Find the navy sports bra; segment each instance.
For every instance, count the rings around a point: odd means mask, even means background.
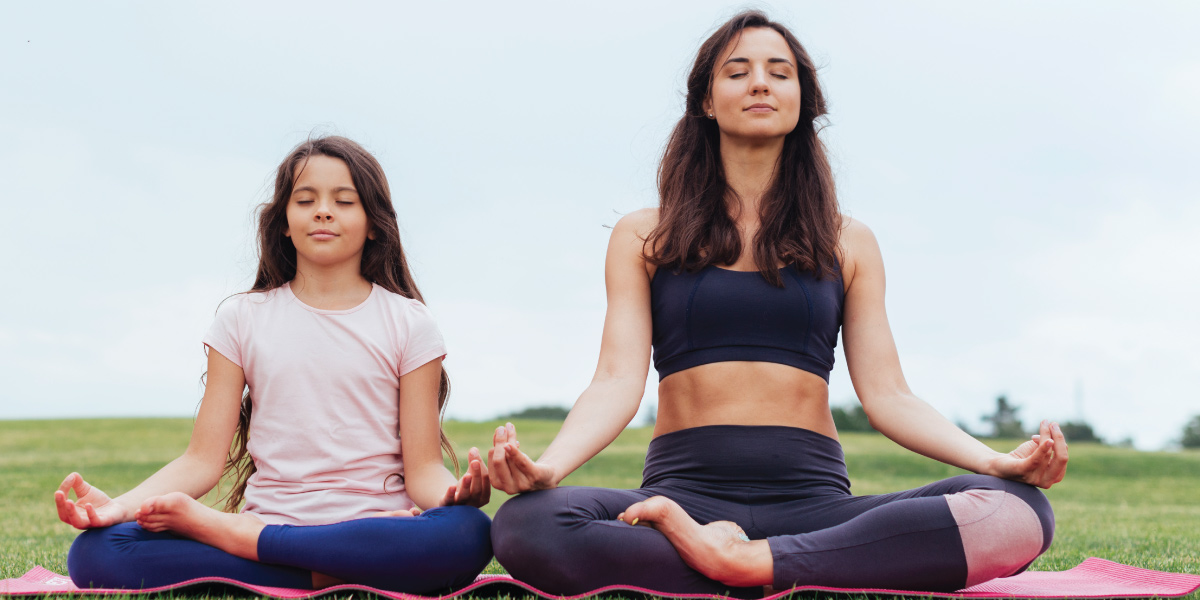
[[[710,266],[695,273],[678,272],[660,266],[651,282],[651,302],[653,329],[653,359],[660,381],[673,373],[704,364],[728,361],[760,361],[788,365],[819,375],[827,381],[834,362],[834,350],[842,321],[844,293],[840,270],[834,280],[820,280],[812,272],[801,272],[793,267],[782,267],[783,288],[774,287],[757,271],[736,271]]]

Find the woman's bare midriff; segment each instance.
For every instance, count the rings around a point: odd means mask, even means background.
[[[787,365],[761,362],[719,362],[699,366],[669,375],[659,383],[659,404],[654,436],[694,427],[713,425],[772,425],[804,428],[838,440],[828,403],[828,384],[819,376]]]

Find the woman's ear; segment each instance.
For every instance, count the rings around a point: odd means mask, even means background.
[[[709,118],[715,118],[715,115],[713,113],[713,106],[711,96],[706,97],[702,103],[702,108],[704,115]]]
[[[372,228],[368,231],[367,238],[369,240],[375,240],[376,238],[376,233],[374,228]]]

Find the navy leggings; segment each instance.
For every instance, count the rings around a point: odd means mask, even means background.
[[[210,546],[168,532],[152,533],[131,522],[83,532],[75,539],[68,556],[68,568],[71,579],[77,586],[137,589],[169,585],[201,577],[222,577],[256,585],[311,589],[313,571],[345,581],[397,592],[430,594],[468,585],[486,566],[492,558],[489,536],[490,519],[475,507],[453,506],[430,509],[415,517],[385,517],[360,519],[319,526],[268,525],[259,536],[258,547],[259,562],[240,558]]]
[[[650,443],[640,490],[567,487],[523,494],[506,502],[496,514],[491,535],[497,559],[513,576],[552,594],[576,594],[609,585],[633,585],[671,593],[729,594],[742,597],[760,597],[763,588],[732,589],[687,567],[667,538],[651,528],[628,525],[614,519],[632,504],[658,494],[672,499],[701,524],[722,520],[736,522],[751,539],[767,539],[772,553],[775,589],[804,585],[946,591],[961,589],[968,581],[968,557],[975,561],[975,580],[1020,572],[1048,547],[1053,533],[1053,515],[1043,494],[1033,486],[982,475],[962,475],[908,491],[872,496],[851,496],[841,446],[835,440],[802,428],[717,425],[687,429],[659,436]],[[992,523],[992,531],[979,529],[983,514],[1024,516],[1025,548],[1005,567],[985,564],[993,555],[1012,556],[1014,552],[990,538],[1004,538],[1008,523]],[[948,495],[963,495],[959,507],[978,508],[971,498],[987,498],[982,510],[952,512]],[[1007,500],[1007,511],[994,509]]]

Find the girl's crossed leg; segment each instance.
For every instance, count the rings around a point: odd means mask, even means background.
[[[81,587],[142,588],[162,586],[202,577],[224,577],[252,584],[296,588],[314,588],[340,581],[361,584],[387,590],[412,593],[433,593],[469,584],[491,559],[488,516],[471,506],[438,507],[414,517],[379,517],[315,526],[264,525],[251,515],[220,513],[188,498],[178,498],[173,494],[157,499],[162,515],[181,515],[170,529],[187,534],[149,531],[132,522],[83,532],[73,543],[67,560],[71,579]]]

